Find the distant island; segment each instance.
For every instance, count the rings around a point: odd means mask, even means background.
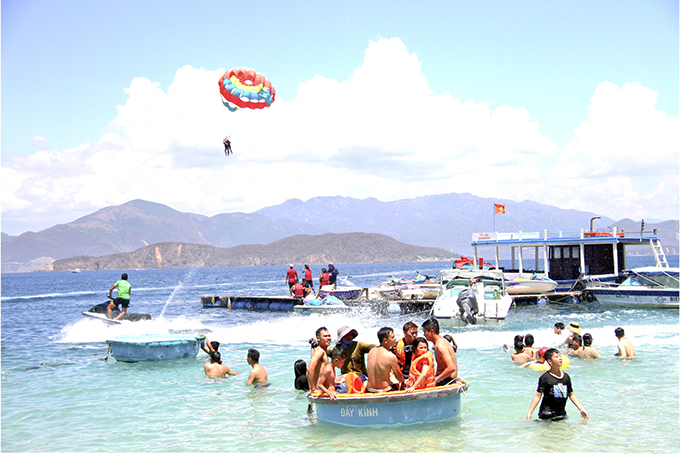
[[[305,264],[399,262],[436,261],[454,260],[461,256],[441,248],[416,246],[403,243],[385,235],[366,233],[343,233],[345,234],[296,235],[265,245],[245,245],[223,248],[200,244],[173,242],[156,243],[131,252],[106,255],[98,257],[80,256],[57,260],[45,266],[41,271],[69,271],[76,268],[83,270],[111,270],[187,268],[283,265],[293,263],[298,265]]]

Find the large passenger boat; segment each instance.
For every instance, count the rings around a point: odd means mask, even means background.
[[[651,233],[643,230],[636,232],[618,231],[616,227],[609,231],[592,231],[592,225],[590,231],[582,230],[575,232],[549,232],[545,229],[541,232],[527,232],[503,233],[499,232],[483,233],[473,233],[472,244],[476,263],[480,248],[493,248],[495,252],[495,266],[499,267],[500,249],[505,248],[510,250],[511,270],[505,269],[504,272],[530,276],[534,273],[538,272],[557,282],[556,291],[583,290],[589,281],[595,279],[601,282],[614,282],[622,271],[627,269],[627,252],[630,247],[648,247],[654,256],[655,266],[668,269],[668,263],[656,230]],[[532,252],[534,264],[532,269],[525,255],[528,250]]]

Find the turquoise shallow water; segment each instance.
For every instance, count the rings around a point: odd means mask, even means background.
[[[370,312],[326,316],[205,309],[200,306],[200,294],[283,294],[285,267],[128,271],[133,288],[132,312],[149,312],[155,320],[126,327],[110,327],[81,316],[79,312],[102,301],[120,272],[2,274],[2,451],[106,451],[117,452],[232,451],[395,452],[432,451],[497,452],[676,452],[680,449],[679,312],[601,308],[597,303],[581,305],[537,305],[513,308],[506,322],[488,326],[450,329],[460,347],[458,355],[460,375],[471,383],[462,403],[463,417],[436,424],[381,428],[348,429],[319,422],[307,414],[305,394],[293,388],[293,362],[299,358],[309,360],[308,338],[323,324],[334,334],[340,325],[349,324],[359,330],[361,340],[375,343],[377,330],[386,324],[400,333],[402,324],[411,319],[420,324],[427,316],[380,315]],[[539,372],[515,367],[500,348],[517,334],[533,333],[538,346],[553,343],[552,324],[575,320],[594,336],[594,344],[604,356],[615,353],[614,327],[623,326],[636,347],[639,359],[625,362],[612,357],[591,361],[572,360],[569,370],[576,394],[593,419],[581,420],[575,407],[568,403],[569,420],[553,424],[523,420],[536,387]],[[172,332],[207,333],[211,339],[220,340],[224,362],[242,375],[213,381],[203,375],[204,353],[194,359],[132,364],[101,360],[106,353],[105,339],[124,334],[159,334]],[[342,274],[351,274],[356,285],[376,285],[388,275],[412,277],[416,270],[432,276],[451,263],[338,265]],[[272,386],[254,391],[244,385],[249,369],[244,357],[251,346],[260,350]]]

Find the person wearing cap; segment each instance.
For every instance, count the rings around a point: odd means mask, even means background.
[[[234,376],[239,374],[241,372],[234,372],[227,366],[222,364],[220,352],[216,351],[212,351],[210,355],[210,363],[204,365],[204,371],[207,376],[211,378],[223,378],[227,375]]]
[[[566,406],[567,400],[570,399],[579,410],[582,418],[590,419],[588,414],[573,391],[571,380],[569,375],[561,369],[562,363],[562,356],[557,349],[552,348],[545,351],[544,356],[550,367],[538,380],[537,390],[531,402],[530,407],[526,415],[526,420],[530,420],[534,410],[540,401],[541,403],[538,416],[540,420],[560,420],[567,419]]]
[[[578,322],[574,322],[573,321],[565,328],[573,333],[570,336],[566,338],[565,342],[570,349],[572,345],[573,334],[581,334],[582,330],[582,328],[580,328],[580,324]]]
[[[305,276],[304,279],[312,291],[314,291],[313,282],[313,276],[312,271],[308,264],[305,264],[304,267]]]
[[[545,359],[544,354],[550,349],[547,347],[542,347],[542,348],[537,351],[536,350],[536,355],[535,360],[531,360],[519,366],[519,368],[524,368],[536,363],[543,364],[545,363]]]
[[[363,382],[367,379],[367,370],[364,355],[368,354],[372,349],[379,346],[376,344],[369,344],[362,341],[353,340],[358,336],[358,331],[346,325],[338,328],[338,339],[334,348],[341,348],[345,353],[347,359],[341,369],[341,374],[346,374],[349,372],[354,372],[362,377]],[[327,351],[330,355],[331,350],[329,346]]]
[[[295,285],[297,278],[298,280],[298,275],[295,269],[294,268],[294,264],[290,264],[289,266],[289,270],[287,270],[286,275],[286,281],[289,285],[289,289]]]

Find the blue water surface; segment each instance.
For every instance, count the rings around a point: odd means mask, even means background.
[[[244,311],[201,307],[200,295],[286,295],[285,267],[238,267],[213,269],[125,270],[133,287],[130,311],[149,313],[154,320],[125,326],[108,326],[99,321],[84,318],[79,312],[106,300],[109,288],[120,276],[121,271],[2,274],[2,328],[2,443],[2,451],[93,451],[126,452],[224,451],[399,452],[429,451],[452,452],[676,452],[680,449],[679,420],[679,311],[605,308],[595,303],[530,305],[512,308],[507,321],[489,325],[450,329],[458,345],[459,375],[470,381],[470,388],[463,398],[462,417],[440,423],[388,428],[351,429],[325,424],[306,412],[306,396],[293,388],[293,362],[299,358],[309,360],[310,350],[307,340],[319,326],[327,326],[333,334],[346,323],[359,331],[359,340],[375,343],[378,328],[391,325],[399,335],[406,320],[421,324],[428,314],[388,315],[365,309],[346,314],[318,315]],[[572,359],[569,370],[576,394],[592,418],[584,421],[570,402],[568,421],[547,424],[524,420],[540,373],[515,367],[500,346],[511,343],[514,335],[532,333],[538,347],[555,342],[551,327],[557,322],[578,321],[594,338],[594,345],[605,358],[591,361]],[[162,334],[166,333],[202,333],[222,343],[220,349],[226,364],[241,375],[221,380],[208,379],[202,371],[207,357],[201,352],[196,358],[152,363],[121,363],[112,358],[104,361],[107,351],[106,340],[123,334]],[[416,272],[436,276],[452,262],[336,265],[359,286],[375,286],[389,276],[413,278]],[[258,348],[272,386],[255,390],[244,385],[251,367],[245,362],[248,348]],[[616,357],[615,327],[622,326],[637,349],[638,359],[623,362]],[[654,264],[651,257],[629,257],[629,267]],[[678,256],[669,257],[672,266],[677,266]],[[316,278],[322,266],[312,266]]]

